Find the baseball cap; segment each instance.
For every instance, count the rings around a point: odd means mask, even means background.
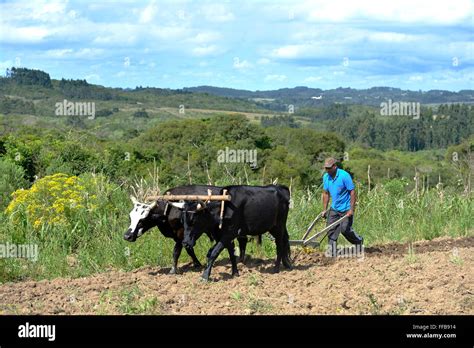
[[[326,159],[324,164],[324,168],[331,168],[336,162],[336,160],[334,158],[330,157]]]

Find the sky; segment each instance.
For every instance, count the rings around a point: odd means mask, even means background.
[[[432,0],[282,1],[237,0],[233,1],[90,1],[35,1],[0,1],[0,71],[3,76],[6,69],[13,66],[39,69],[48,72],[52,78],[86,79],[90,83],[113,87],[150,86],[164,88],[177,88],[207,85],[252,90],[268,90],[299,86],[327,89],[340,87],[363,88],[386,86],[412,90],[445,89],[455,91],[474,88],[474,0],[436,1]]]

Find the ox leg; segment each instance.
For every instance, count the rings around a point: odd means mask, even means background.
[[[208,251],[206,256],[207,258],[208,259],[209,259],[212,252],[212,251],[217,244],[218,243],[214,244]]]
[[[291,252],[290,244],[289,243],[289,235],[287,230],[285,226],[285,230],[283,236],[283,242],[284,252],[282,260],[283,261],[283,265],[288,269],[292,269]]]
[[[246,236],[244,237],[238,237],[239,249],[240,250],[239,261],[240,262],[244,264],[245,263],[246,255],[246,248],[247,242],[248,240]]]
[[[193,263],[193,265],[195,268],[199,268],[203,266],[197,258],[194,251],[193,247],[186,247],[186,250],[188,254],[192,259]]]
[[[230,246],[227,246],[232,267],[232,277],[237,276],[239,276],[239,273],[237,267],[237,263],[235,255],[235,245],[233,241],[230,244]]]
[[[203,280],[208,281],[209,281],[209,279],[214,261],[216,260],[220,253],[224,248],[224,245],[220,240],[212,249],[209,255],[208,260],[207,266],[201,277],[202,277]]]
[[[275,240],[277,251],[277,257],[275,262],[274,271],[276,273],[278,273],[280,269],[280,265],[282,260],[282,257],[284,250],[282,235],[279,231],[272,230],[271,232],[270,230],[271,235],[275,238]]]
[[[176,274],[178,270],[177,271],[177,266],[178,260],[182,250],[182,246],[181,241],[175,241],[175,246],[173,252],[173,264],[169,273],[170,274]]]

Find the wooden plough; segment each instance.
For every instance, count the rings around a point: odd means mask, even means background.
[[[312,222],[304,234],[302,239],[294,240],[289,240],[290,246],[310,246],[314,248],[319,247],[322,241],[330,230],[335,226],[336,226],[348,218],[347,214],[338,220],[322,229],[321,231],[317,232],[308,238],[308,236],[315,226],[318,220],[324,216],[322,211]],[[268,236],[269,239],[274,240],[273,236]],[[318,240],[317,238],[323,236]]]
[[[321,212],[312,222],[300,240],[289,240],[290,246],[293,245],[310,246],[314,248],[319,247],[322,241],[328,233],[333,227],[338,225],[349,217],[346,215],[329,225],[324,228],[320,231],[316,233],[309,237],[308,236],[314,228],[316,223],[319,219],[323,217],[323,212]],[[317,238],[322,236],[323,237],[318,240]]]

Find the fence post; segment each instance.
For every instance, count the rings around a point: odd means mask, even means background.
[[[370,170],[370,165],[369,163],[367,172],[368,180],[368,192],[370,192],[371,186]]]

